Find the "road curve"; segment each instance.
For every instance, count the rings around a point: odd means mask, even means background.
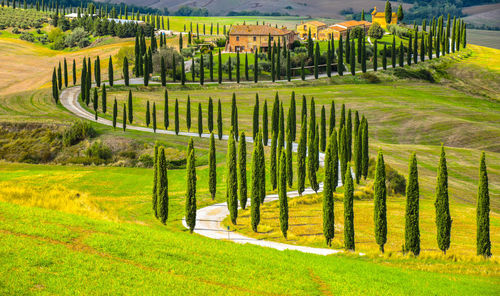
[[[197,220],[194,232],[203,236],[214,239],[227,240],[243,244],[247,243],[272,248],[279,250],[294,250],[306,253],[321,255],[327,255],[341,252],[344,250],[340,250],[321,248],[316,248],[287,244],[255,239],[244,235],[226,230],[222,227],[222,222],[229,214],[227,203],[222,203],[214,204],[197,210]],[[78,101],[78,97],[80,92],[80,87],[76,86],[62,90],[60,97],[60,101],[63,106],[78,117],[96,122],[108,126],[112,126],[112,121],[102,118],[95,119],[95,115],[83,108]],[[142,127],[131,125],[127,125],[127,129],[153,133],[153,128]],[[270,194],[265,196],[265,202],[270,202],[278,199],[278,194]],[[175,131],[157,129],[155,133],[162,134],[175,135]],[[185,132],[179,132],[180,136],[199,137],[199,133]],[[298,191],[291,191],[286,194],[290,198],[299,196]],[[324,153],[319,153],[320,166],[324,166]],[[315,193],[311,188],[307,188],[303,194],[305,195]],[[297,143],[293,143],[292,151],[297,152],[298,147]],[[245,137],[247,142],[253,143],[253,137]],[[210,134],[204,133],[200,136],[204,138],[209,138]],[[320,183],[320,188],[317,192],[322,192],[324,184]],[[117,121],[116,128],[122,128],[122,124]],[[222,139],[227,140],[229,136],[223,135]],[[116,81],[115,84],[123,84],[123,81]],[[184,218],[182,224],[187,228]],[[339,177],[339,179],[339,186],[343,183]]]

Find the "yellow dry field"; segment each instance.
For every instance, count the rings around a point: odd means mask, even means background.
[[[46,47],[21,40],[9,38],[0,38],[0,71],[0,96],[24,91],[28,91],[48,86],[51,80],[53,67],[66,58],[68,63],[68,73],[71,81],[72,60],[76,59],[78,70],[80,68],[83,57],[90,57],[93,59],[99,55],[101,59],[101,75],[107,75],[107,58],[116,54],[122,46],[133,46],[134,42],[133,39],[121,39],[119,43],[106,44],[75,51],[57,51],[46,48]]]
[[[463,60],[462,63],[475,65],[489,70],[500,74],[500,50],[492,48],[480,46],[478,45],[468,44],[467,47],[473,50],[473,54],[470,58]]]

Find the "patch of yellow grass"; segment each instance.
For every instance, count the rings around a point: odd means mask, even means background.
[[[0,185],[0,200],[25,206],[45,208],[64,212],[68,213],[88,216],[93,218],[108,219],[114,219],[106,212],[98,208],[95,204],[91,202],[89,197],[86,193],[82,193],[75,190],[68,189],[61,185],[57,185],[35,186],[11,182],[2,182]]]
[[[500,73],[500,50],[492,48],[477,45],[469,44],[466,47],[472,49],[473,53],[471,57],[466,59],[462,61],[462,63],[475,65],[484,68],[488,69],[488,70]]]

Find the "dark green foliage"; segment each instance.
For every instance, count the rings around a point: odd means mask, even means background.
[[[384,46],[382,58],[382,66],[385,71],[387,68],[387,46],[384,42]]]
[[[98,102],[98,95],[97,88],[94,88],[93,97],[93,108],[96,115],[96,121],[97,119]]]
[[[400,4],[397,11],[397,20],[399,21],[403,21],[404,17],[404,14],[403,9],[401,4]]]
[[[154,150],[154,155],[153,172],[154,176],[153,177],[153,183],[152,202],[153,212],[156,218],[158,218],[158,210],[157,212],[158,198],[157,200],[158,192],[157,188],[158,186],[158,165],[159,147],[158,143],[155,143]]]
[[[364,119],[363,129],[362,140],[362,165],[363,171],[362,169],[362,174],[366,180],[368,174],[369,158],[369,153],[368,132],[368,123],[366,119]]]
[[[270,178],[272,189],[275,190],[277,186],[277,142],[278,138],[275,132],[273,131],[272,130],[271,140],[271,144],[270,165]]]
[[[248,55],[246,52],[245,57],[245,80],[248,81],[249,81],[250,77],[249,79],[249,68],[248,59]]]
[[[123,108],[123,120],[122,124],[123,130],[124,131],[126,130],[126,126],[127,116],[126,110],[126,106],[124,103]]]
[[[236,98],[235,93],[233,93],[231,109],[231,127],[232,129],[236,140],[238,140],[238,114],[236,102]]]
[[[335,136],[336,135],[332,134],[329,139],[326,149],[324,164],[325,172],[323,192],[323,233],[325,237],[327,245],[331,247],[331,241],[334,237],[334,231],[335,227],[334,222],[334,206],[333,193],[335,189],[337,183],[337,179],[334,179],[334,167],[337,167],[338,165],[334,160],[334,154],[337,151],[333,151],[334,147]]]
[[[383,155],[381,151],[379,151],[377,160],[374,185],[374,215],[375,235],[376,241],[379,246],[382,253],[384,252],[384,246],[387,240],[387,217],[386,210],[387,212],[386,201],[386,177],[384,160]]]
[[[143,77],[143,82],[144,86],[148,86],[149,84],[149,80],[150,76],[149,69],[148,54],[146,54],[144,65],[143,72],[144,72]]]
[[[153,102],[152,113],[152,124],[153,130],[155,133],[157,128],[156,113],[156,109],[155,102]]]
[[[319,155],[316,155],[317,147],[316,148],[317,142],[317,137],[319,143],[319,136],[315,132],[318,127],[311,126],[309,130],[309,143],[307,151],[309,152],[307,154],[308,158],[307,165],[309,182],[312,188],[316,193],[319,188],[319,185],[317,180],[316,171],[317,171],[316,166],[316,162]]]
[[[330,42],[328,42],[327,51],[327,60],[326,69],[327,77],[331,77],[331,63],[332,63],[331,59],[331,55]]]
[[[478,197],[477,202],[477,254],[486,257],[490,257],[491,255],[490,226],[490,220],[489,216],[490,206],[490,202],[487,171],[485,160],[485,153],[483,152],[481,156],[480,166],[479,181]]]
[[[214,80],[213,63],[213,53],[214,52],[210,51],[209,56],[209,69],[210,81],[213,82]]]
[[[314,75],[315,79],[318,79],[319,71],[320,52],[319,43],[316,43],[315,51],[314,66]]]
[[[286,66],[286,70],[287,80],[290,81],[291,81],[291,74],[292,76],[291,70],[291,66],[290,51],[287,52]]]
[[[286,154],[283,149],[280,153],[280,162],[278,191],[279,200],[280,214],[280,226],[283,236],[287,239],[288,221],[288,202],[287,197],[286,162]]]
[[[346,155],[348,163],[350,160],[351,162],[352,150],[352,113],[350,108],[348,111],[346,126]]]
[[[415,255],[419,255],[420,251],[420,242],[419,219],[419,189],[418,176],[417,161],[415,153],[412,153],[410,160],[408,181],[406,191],[407,198],[405,220],[405,239],[404,252],[411,252]]]
[[[109,58],[108,67],[108,79],[110,86],[113,86],[114,81],[114,77],[113,76],[114,73],[112,61],[111,55]]]
[[[335,112],[335,104],[333,100],[332,101],[330,111],[329,127],[329,131],[328,135],[331,135],[335,128],[335,123],[336,119]]]
[[[289,115],[291,119],[290,126],[291,124],[291,130],[290,130],[292,137],[292,141],[295,141],[296,139],[296,124],[297,126],[296,119],[296,106],[295,93],[293,90],[291,95],[290,110],[290,115]]]
[[[237,51],[236,60],[236,67],[235,72],[236,70],[236,79],[237,83],[240,83],[240,58],[239,51]]]
[[[185,217],[186,223],[192,233],[195,227],[196,221],[196,207],[197,209],[196,201],[196,180],[195,153],[193,146],[193,141],[190,137],[190,141],[188,147],[188,152],[186,173],[186,177],[187,185],[186,190]]]
[[[231,56],[229,56],[228,58],[227,69],[228,67],[227,71],[228,77],[231,82],[232,80],[232,69]]]
[[[345,104],[342,104],[341,111],[341,115],[339,123],[339,133],[340,131],[344,126],[345,128],[346,123],[345,110]]]
[[[191,127],[191,106],[190,97],[189,94],[187,99],[186,116],[186,123],[188,130],[189,131]],[[146,123],[148,123],[147,119],[146,118]]]
[[[211,97],[209,97],[208,104],[208,129],[211,134],[213,130],[213,101]]]
[[[399,49],[399,53],[398,58],[399,56],[399,66],[402,67],[404,66],[404,47],[402,41],[401,41]]]
[[[365,73],[366,73],[367,68],[366,65],[366,44],[364,38],[365,40],[364,34],[362,38],[359,39],[362,39],[361,51],[361,55],[360,60],[361,58],[361,64],[362,72]]]
[[[326,113],[324,105],[323,105],[321,110],[320,127],[320,149],[323,153],[325,151],[326,147],[327,138],[326,133]]]
[[[247,184],[246,161],[247,156],[246,149],[246,142],[245,133],[241,131],[240,140],[238,146],[238,176],[239,196],[239,200],[241,208],[244,209],[246,208],[247,198]]]
[[[64,77],[64,84],[66,88],[68,85],[68,76],[67,61],[65,57],[64,59],[63,65]]]
[[[61,64],[60,61],[57,69],[57,80],[58,90],[61,90],[62,88],[62,75]]]
[[[291,125],[292,123],[291,110],[289,110],[287,118],[286,139],[286,157],[287,181],[289,187],[293,186],[293,170],[292,163],[293,163],[292,156],[293,158],[292,149],[293,142],[292,138]]]
[[[179,110],[178,99],[176,99],[175,104],[174,114],[175,120],[174,119],[175,127],[175,132],[177,136],[179,132]]]
[[[128,61],[127,57],[124,57],[123,68],[123,72],[124,82],[125,86],[129,86],[129,70]]]
[[[438,169],[437,175],[436,198],[435,203],[436,217],[437,237],[437,241],[439,249],[446,253],[447,249],[449,249],[450,245],[451,228],[452,220],[450,214],[449,206],[448,189],[448,176],[445,152],[443,145],[441,148],[441,154]]]
[[[356,71],[356,66],[355,49],[355,44],[353,39],[352,41],[351,47],[350,60],[350,66],[351,74],[354,75],[355,75]]]
[[[344,61],[343,54],[344,56],[343,42],[342,38],[343,40],[342,34],[339,39],[339,45],[338,49],[339,51],[338,60],[338,64],[337,69],[339,76],[343,76],[344,65]]]
[[[57,105],[59,98],[59,93],[56,71],[54,67],[52,78],[52,95],[55,102]],[[82,90],[82,94],[83,96],[83,92]]]
[[[199,72],[199,79],[200,85],[203,85],[204,83],[204,56],[202,53],[200,57]],[[193,69],[193,76],[195,72]]]
[[[117,102],[115,98],[113,106],[113,117],[112,121],[113,123],[113,127],[116,128],[117,118]]]
[[[223,135],[223,126],[222,117],[221,102],[219,98],[218,103],[218,113],[217,118],[218,136],[219,140],[221,140]]]
[[[270,72],[272,82],[275,82],[276,78],[276,66],[275,55],[276,57],[275,51],[277,50],[273,49],[272,51],[271,58],[271,74]],[[276,44],[274,44],[274,48],[276,48]]]
[[[342,127],[339,132],[339,159],[342,179],[344,179],[345,174],[347,169],[347,157],[346,140],[347,142],[346,135],[346,128]]]
[[[164,126],[166,130],[168,129],[169,125],[169,110],[168,95],[168,91],[165,87],[164,98]]]
[[[203,127],[202,114],[202,110],[201,103],[199,103],[198,108],[198,133],[200,138],[203,132]]]
[[[107,85],[103,84],[102,91],[101,99],[102,103],[102,112],[105,113],[107,112],[107,99],[106,86]]]
[[[132,94],[131,90],[129,90],[128,99],[128,118],[130,123],[134,122],[133,121],[133,105]],[[145,118],[149,118],[148,116]],[[148,103],[149,105],[149,102]],[[148,123],[149,125],[149,122]]]
[[[216,173],[216,157],[215,142],[213,133],[212,132],[210,136],[209,157],[209,189],[212,200],[214,200],[215,199],[216,191],[217,178]]]
[[[237,212],[238,204],[238,190],[237,167],[237,161],[235,140],[234,135],[232,130],[229,136],[228,143],[226,163],[227,172],[226,181],[226,193],[227,203],[230,214],[231,223],[236,224],[237,220],[238,210]]]
[[[147,101],[146,108],[145,120],[146,122],[147,127],[149,127],[150,121],[151,123],[150,112],[150,105],[149,101]]]
[[[345,187],[344,194],[344,245],[345,249],[350,250],[355,250],[355,244],[354,219],[353,203],[354,193],[354,186],[351,173],[350,175],[350,165],[348,165],[346,170],[348,173],[345,174],[344,181],[344,189]]]
[[[268,113],[267,100],[265,100],[263,110],[262,120],[263,124],[262,133],[263,139],[263,143],[266,147],[268,144]]]
[[[395,68],[396,66],[396,45],[395,36],[393,36],[393,40],[391,50],[391,56],[392,68]]]
[[[163,86],[167,85],[166,84],[166,70],[165,61],[163,56],[161,56],[160,70],[161,84]]]
[[[305,78],[305,70],[304,59],[301,59],[301,78],[304,82]]]
[[[258,55],[256,54],[254,54],[254,82],[257,83],[258,81],[258,77],[259,73],[258,68]]]
[[[272,119],[271,117],[272,124],[272,128],[271,133],[274,133],[277,137],[279,130],[279,108],[280,106],[278,93],[276,91],[275,99],[273,104],[272,113]]]
[[[418,62],[418,29],[415,30],[415,31],[413,47],[413,61],[416,65]]]
[[[260,128],[259,125],[259,100],[258,93],[256,93],[255,103],[253,113],[253,126],[252,124],[253,130],[253,138],[255,141],[255,137],[256,138]]]
[[[251,193],[251,218],[252,230],[257,233],[257,227],[260,222],[260,208],[261,198],[261,178],[266,176],[261,176],[260,159],[260,153],[262,145],[262,141],[260,133],[259,133],[254,142],[254,146],[252,154],[252,176],[251,180],[252,184]]]
[[[363,150],[362,146],[363,140],[363,135],[364,127],[361,123],[355,133],[355,142],[354,153],[355,173],[356,183],[359,184],[359,182],[363,174],[363,157],[362,159]]]
[[[183,57],[181,60],[181,85],[185,85],[186,78],[185,69],[185,62]],[[174,76],[175,78],[175,75]]]
[[[284,146],[285,136],[285,130],[284,115],[283,104],[281,103],[280,105],[279,122],[278,142],[278,147],[277,151],[279,152]]]
[[[374,52],[373,63],[373,67],[374,71],[377,71],[378,69],[378,47],[377,40],[375,40],[374,43]]]
[[[390,24],[392,19],[392,8],[391,3],[387,0],[385,6],[385,20],[387,24]]]
[[[156,187],[157,193],[157,216],[164,225],[168,218],[168,208],[169,204],[168,187],[167,164],[165,156],[165,151],[163,147],[160,147],[158,156],[157,160],[156,175],[157,183]]]
[[[73,59],[72,74],[73,81],[73,85],[76,85],[77,79],[76,68],[76,64],[75,59]]]

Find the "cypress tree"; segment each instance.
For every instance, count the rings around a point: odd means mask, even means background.
[[[356,71],[356,66],[355,51],[355,47],[354,40],[352,40],[351,50],[350,57],[350,66],[351,74],[354,75],[355,75]]]
[[[315,53],[314,64],[314,75],[315,79],[318,79],[319,73],[319,66],[320,52],[319,43],[316,43]]]
[[[251,218],[252,230],[257,233],[257,228],[260,221],[260,214],[261,192],[261,187],[260,164],[260,148],[262,145],[261,135],[259,133],[256,138],[252,154],[252,175],[251,182],[252,180],[251,199]]]
[[[393,39],[391,51],[391,56],[392,68],[395,68],[396,66],[396,45],[395,36],[393,36]]]
[[[406,191],[407,199],[406,207],[405,224],[405,240],[404,251],[406,252],[410,251],[415,255],[419,255],[420,251],[420,242],[419,219],[419,189],[418,178],[417,161],[415,153],[411,154],[409,168],[409,173]]]
[[[177,77],[176,70],[176,64],[175,55],[172,55],[172,78],[173,82],[176,82],[176,75]]]
[[[181,60],[181,85],[185,85],[186,78],[185,71],[185,62],[183,57]]]
[[[123,107],[123,121],[122,125],[124,132],[126,129],[127,114],[126,112],[126,104],[124,104]]]
[[[349,109],[348,112],[346,127],[346,146],[347,160],[348,162],[351,161],[352,151],[352,122],[351,109]]]
[[[240,60],[239,51],[237,51],[236,58],[236,79],[237,83],[240,83]]]
[[[219,48],[218,61],[218,83],[221,84],[222,82],[222,58],[221,51]]]
[[[166,70],[164,57],[162,56],[161,58],[160,69],[161,85],[164,86],[166,85]]]
[[[306,167],[307,140],[307,127],[306,116],[303,112],[302,118],[302,122],[301,126],[299,142],[297,152],[297,168],[298,190],[300,196],[305,189]]]
[[[278,152],[281,151],[281,148],[284,147],[285,135],[285,131],[284,114],[283,105],[281,102],[280,107],[279,125],[278,142]]]
[[[338,61],[337,71],[339,75],[339,76],[343,76],[344,65],[343,60],[344,62],[343,56],[344,52],[343,43],[343,39],[342,35],[340,35],[338,49],[339,50]]]
[[[213,130],[213,101],[211,97],[209,97],[208,104],[208,129],[211,134]]]
[[[168,96],[168,92],[167,88],[165,88],[164,97],[164,124],[165,130],[167,130],[169,126],[169,111]]]
[[[201,103],[199,103],[198,108],[198,133],[200,138],[203,132],[203,128],[202,113]]]
[[[107,110],[107,101],[106,86],[107,85],[103,84],[101,99],[102,97],[102,112],[105,114]]]
[[[420,40],[420,61],[424,61],[425,59],[425,35],[423,32],[422,37]]]
[[[346,171],[349,173],[345,173],[344,182],[344,189],[345,187],[344,196],[344,239],[345,249],[355,251],[355,243],[354,236],[355,238],[354,227],[354,216],[353,207],[354,187],[352,177],[350,173],[350,166],[348,163]]]
[[[326,133],[326,113],[324,105],[322,105],[321,114],[321,121],[320,127],[321,125],[320,134],[320,149],[323,153],[325,151],[326,147],[327,138]]]
[[[327,57],[326,68],[326,72],[328,77],[331,77],[331,57],[330,42],[328,42],[327,47]]]
[[[132,124],[133,120],[133,105],[132,94],[131,90],[129,90],[128,99],[128,118],[130,123]],[[148,118],[148,116],[145,117]],[[149,106],[149,101],[148,104]],[[149,121],[148,124],[149,126]]]
[[[86,94],[85,95],[86,105],[88,106],[90,99],[91,81],[90,65],[89,67],[88,65],[86,79],[85,79],[87,86],[86,84],[85,90]],[[89,61],[90,63],[90,58]]]
[[[195,82],[196,75],[195,64],[194,56],[192,57],[191,66],[192,82]]]
[[[163,224],[165,224],[168,218],[168,208],[169,204],[168,187],[167,164],[165,156],[165,151],[163,147],[160,147],[158,158],[157,171],[157,180],[158,184],[156,185],[157,193],[157,214]]]
[[[202,53],[200,57],[199,73],[199,77],[200,85],[204,85],[204,56]],[[194,74],[194,71],[193,72]]]
[[[416,65],[418,62],[418,29],[415,30],[415,31],[413,47],[413,61]]]
[[[124,82],[125,86],[129,86],[129,73],[128,64],[128,60],[125,56],[123,64],[123,72]]]
[[[347,167],[347,162],[346,136],[346,127],[341,127],[340,131],[339,132],[339,154],[341,174],[342,179],[344,179]]]
[[[158,161],[159,151],[159,147],[158,143],[155,143],[154,150],[154,163],[153,167],[154,179],[153,183],[152,202],[153,212],[156,218],[158,218],[158,212],[157,208],[158,204],[158,165],[159,159]]]
[[[222,117],[221,102],[219,98],[218,103],[218,115],[217,120],[218,132],[218,136],[219,140],[221,140],[223,135],[223,126]]]
[[[258,55],[256,52],[254,55],[254,83],[257,83],[258,81],[258,77],[259,73],[258,68]]]
[[[339,149],[337,140],[338,136],[336,130],[334,129],[331,135],[332,139],[331,138],[332,146],[332,185],[332,189],[335,193],[337,187],[339,183],[338,181],[339,179],[339,157],[338,153]]]
[[[149,127],[150,121],[150,105],[149,101],[147,101],[146,108],[146,113],[145,118],[147,127]]]
[[[336,115],[335,114],[335,104],[333,99],[332,101],[330,111],[329,129],[329,136],[332,133],[335,128]]]
[[[361,51],[361,64],[362,72],[365,73],[366,73],[367,68],[366,67],[366,44],[364,38],[364,34],[363,37],[360,39],[364,39],[362,40]],[[375,54],[374,52],[374,55],[376,58]]]
[[[311,130],[310,131],[310,136],[312,136],[313,137],[309,139],[313,141],[314,141],[316,124],[316,120],[315,103],[313,96],[310,101],[311,108],[310,111],[310,120],[309,125]]]
[[[55,68],[54,67],[52,78],[52,91],[53,99],[54,99],[56,104],[57,104],[59,99],[59,95],[58,93],[59,91],[56,72]],[[84,92],[82,90],[82,97]]]
[[[58,90],[61,90],[62,88],[62,75],[61,64],[60,61],[58,66],[57,73],[57,80]]]
[[[186,180],[187,180],[186,194],[185,219],[191,233],[192,233],[195,227],[196,221],[196,207],[197,209],[196,200],[196,178],[195,157],[195,153],[194,148],[188,148],[193,146],[193,141],[190,137],[190,142],[188,147],[187,168],[186,170],[187,174]]]
[[[345,60],[347,64],[350,64],[351,49],[350,34],[351,36],[350,30],[347,30],[346,36],[345,49]]]
[[[384,42],[384,46],[382,60],[382,66],[385,71],[387,68],[387,46]]]
[[[109,57],[108,68],[108,79],[110,86],[113,86],[114,80],[114,78],[113,73],[114,75],[112,60],[111,56]]]
[[[153,102],[152,115],[152,124],[153,130],[155,133],[157,128],[156,117],[156,111],[155,102]]]
[[[375,40],[374,43],[374,51],[373,55],[374,53],[373,62],[373,67],[374,71],[377,71],[378,69],[378,47],[377,40]]]
[[[274,43],[274,49],[272,50],[271,59],[271,78],[272,82],[275,82],[276,78],[276,65],[275,56],[276,46]]]
[[[387,217],[386,213],[387,209],[386,204],[386,177],[384,160],[383,155],[381,151],[379,151],[377,161],[375,172],[374,191],[374,215],[375,235],[376,241],[379,246],[382,253],[384,252],[384,246],[387,240]]]
[[[249,70],[248,57],[248,53],[245,53],[245,80],[248,81],[250,80],[249,75]]]
[[[346,123],[345,112],[345,105],[343,102],[341,109],[341,115],[339,125],[339,132],[340,134],[340,130],[344,127],[345,127]]]
[[[216,157],[215,142],[213,133],[211,133],[210,136],[209,157],[209,189],[211,196],[212,200],[216,199],[215,198],[216,192],[217,177],[216,172]]]
[[[212,82],[214,81],[213,62],[213,53],[214,52],[210,51],[209,56],[209,69],[210,81]]]
[[[72,73],[73,81],[73,85],[76,85],[77,80],[76,67],[76,63],[74,58],[73,61]]]
[[[95,76],[95,80],[97,87],[100,87],[101,79],[100,63],[100,59],[98,55],[95,62],[95,73],[94,71]]]
[[[97,88],[94,88],[93,101],[93,107],[95,114],[95,120],[97,120],[98,101],[98,97]]]
[[[246,159],[247,155],[246,150],[246,142],[245,133],[241,131],[240,140],[238,146],[238,175],[239,197],[239,202],[242,209],[246,209],[247,199],[247,182],[246,163]]]
[[[145,59],[147,60],[144,63],[144,75],[143,80],[144,86],[148,86],[149,82],[149,74],[150,76],[149,69],[148,55],[147,53]]]
[[[175,119],[174,121],[175,127],[175,132],[177,136],[179,132],[179,110],[178,99],[176,99],[175,104],[174,115]]]
[[[293,143],[292,138],[293,136],[291,130],[292,119],[291,116],[291,110],[289,110],[287,118],[286,140],[286,161],[287,177],[286,177],[288,185],[290,188],[293,184],[293,166],[292,168],[293,158],[292,149]]]
[[[312,125],[309,131],[309,140],[308,155],[307,153],[308,159],[307,165],[308,167],[308,176],[311,187],[316,193],[319,189],[319,185],[317,181],[316,172],[317,171],[316,166],[316,160],[317,162],[318,155],[316,155],[317,148],[316,146],[319,141],[319,135],[312,131],[316,131],[317,127],[318,126],[314,127]]]
[[[64,60],[63,64],[64,72],[64,81],[65,87],[68,87],[68,75],[67,62],[65,57]]]
[[[271,133],[275,133],[276,137],[278,135],[279,129],[279,105],[280,107],[279,101],[279,97],[277,92],[276,91],[275,99],[273,104],[272,113],[272,119],[271,117],[272,125],[272,129]]]
[[[363,140],[363,135],[364,127],[362,123],[358,128],[356,133],[356,128],[355,131],[355,142],[354,155],[355,171],[356,183],[359,184],[359,182],[362,176],[363,168],[362,166],[363,162],[362,154],[363,152],[362,146]]]
[[[180,53],[183,48],[183,40],[182,33],[180,33],[179,36],[179,51]]]
[[[410,66],[412,62],[412,51],[413,53],[412,47],[412,43],[413,43],[412,39],[412,35],[410,33],[409,39],[407,53],[407,65],[409,65]]]
[[[387,24],[390,24],[392,19],[392,8],[391,3],[387,0],[385,6],[385,20]]]
[[[399,49],[399,66],[402,67],[404,66],[404,47],[402,41],[401,41]]]
[[[286,154],[283,149],[280,153],[280,163],[278,193],[279,198],[280,214],[280,225],[281,231],[284,237],[287,238],[288,222],[288,211],[287,188],[287,175],[286,171],[287,171],[286,165],[287,161],[286,158]]]
[[[231,82],[232,80],[232,69],[231,56],[229,56],[228,59],[228,64],[227,62],[228,68],[227,70],[228,74],[228,78]]]
[[[366,178],[368,173],[369,159],[369,154],[368,133],[368,123],[366,119],[364,119],[364,124],[362,124],[363,128],[362,139],[362,174],[364,178],[365,180]]]
[[[113,108],[113,121],[112,119],[113,124],[113,128],[116,128],[117,118],[117,102],[115,97]]]
[[[483,152],[481,156],[480,166],[479,181],[479,185],[477,203],[477,235],[476,239],[477,243],[477,254],[486,257],[491,257],[490,225],[490,220],[489,216],[490,206],[490,202],[487,171],[485,160],[485,153]]]
[[[258,93],[256,93],[255,103],[253,113],[253,126],[252,124],[253,132],[253,139],[255,140],[259,131],[259,100]]]
[[[81,96],[82,102],[86,102],[86,93],[87,93],[86,89],[87,85],[86,78],[87,74],[86,65],[86,58],[84,58],[82,66],[81,77],[81,81],[80,85],[81,91]],[[53,86],[55,85],[57,88],[57,83],[54,84],[54,82],[57,78],[54,80],[55,71],[55,67],[54,69],[53,82]]]
[[[263,139],[263,143],[266,147],[268,144],[268,115],[267,100],[265,100],[263,110],[262,120],[263,124],[262,133]]]
[[[301,78],[304,82],[305,78],[305,72],[304,63],[304,59],[301,59]]]
[[[191,108],[190,97],[189,94],[187,99],[186,116],[186,122],[188,130],[189,131],[191,127]]]
[[[296,92],[292,91],[291,98],[290,107],[291,129],[292,141],[295,141],[296,139],[296,108],[295,93]]]
[[[270,179],[273,191],[274,190],[275,190],[277,186],[277,136],[276,134],[273,130],[271,133],[271,145],[270,166]]]
[[[291,74],[292,76],[291,70],[291,66],[290,51],[287,51],[286,62],[286,68],[287,66],[286,71],[287,79],[290,83],[291,79]]]
[[[323,233],[325,237],[327,246],[331,246],[331,241],[334,237],[334,231],[335,227],[334,222],[334,205],[333,194],[335,186],[334,183],[338,181],[333,178],[333,167],[338,165],[333,162],[333,147],[334,135],[330,135],[330,137],[326,149],[324,164],[325,171],[323,193]]]
[[[234,133],[235,139],[238,140],[238,115],[237,111],[236,98],[235,93],[233,93],[232,102],[231,123],[231,127]]]
[[[438,248],[446,254],[447,249],[449,249],[450,245],[451,228],[452,220],[450,214],[449,208],[448,191],[448,177],[446,159],[445,153],[443,145],[441,147],[441,154],[439,163],[437,176],[436,197],[435,204],[436,216],[437,238]]]
[[[226,167],[228,171],[227,175],[226,192],[227,203],[230,214],[231,223],[236,224],[237,217],[238,213],[237,211],[238,205],[238,191],[237,168],[237,161],[235,140],[234,135],[232,129],[229,136],[228,145],[228,149],[226,161]]]

